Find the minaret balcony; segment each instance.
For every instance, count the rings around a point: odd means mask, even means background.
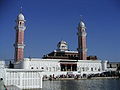
[[[24,48],[25,46],[25,44],[14,44],[14,47],[17,48]]]
[[[84,32],[80,35],[86,37],[87,33],[85,32]]]
[[[83,48],[78,48],[76,49],[80,52],[87,52],[88,49],[86,48],[81,49]]]
[[[77,35],[80,36],[86,36],[88,34],[85,32],[78,32]]]
[[[15,28],[16,30],[20,30],[24,31],[26,28],[26,26],[16,26]]]
[[[79,30],[86,29],[86,27],[80,27],[80,25],[77,29]]]

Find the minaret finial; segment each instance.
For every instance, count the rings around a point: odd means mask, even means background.
[[[63,40],[62,36],[61,38],[61,42]]]
[[[20,13],[22,13],[22,5],[20,8]]]
[[[20,13],[22,13],[22,0],[19,0],[19,3]]]
[[[80,21],[83,21],[83,15],[80,15]]]

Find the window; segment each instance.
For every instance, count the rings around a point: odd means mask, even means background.
[[[41,67],[41,69],[44,69],[44,67]]]
[[[22,22],[20,22],[20,27],[22,24]]]
[[[95,69],[96,70],[97,70],[96,66]]]
[[[65,48],[65,46],[62,46],[62,48]]]
[[[93,71],[93,68],[91,68],[91,71]]]
[[[110,68],[112,68],[112,64],[110,64]]]
[[[73,55],[70,56],[73,57]]]
[[[51,67],[49,67],[49,71],[51,71]]]
[[[97,70],[100,71],[100,68]]]
[[[48,70],[48,67],[46,67],[46,70]]]
[[[85,71],[84,67],[83,69],[82,67],[83,71]]]
[[[55,67],[53,67],[54,72],[55,71]]]
[[[118,66],[120,65],[116,64],[117,68],[118,68]]]

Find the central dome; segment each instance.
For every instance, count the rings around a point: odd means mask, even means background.
[[[68,51],[68,47],[67,42],[62,40],[63,41],[60,41],[57,45],[57,51]]]
[[[64,42],[63,40],[58,43],[62,44],[67,44],[65,40]]]

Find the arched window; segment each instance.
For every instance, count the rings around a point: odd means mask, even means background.
[[[23,22],[20,22],[20,26],[22,23]]]
[[[93,68],[91,68],[91,71],[93,71]]]
[[[100,71],[100,68],[97,70]]]

